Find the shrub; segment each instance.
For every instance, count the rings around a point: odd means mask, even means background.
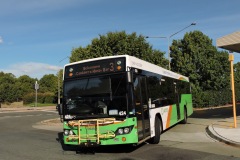
[[[55,97],[54,93],[50,92],[45,92],[47,93],[38,93],[37,95],[37,99],[38,103],[53,103],[55,98]],[[23,98],[23,103],[26,104],[34,103],[35,101],[36,96],[35,93],[28,93],[30,94],[26,94]]]

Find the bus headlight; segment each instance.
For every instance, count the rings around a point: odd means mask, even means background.
[[[69,135],[74,135],[74,133],[71,129],[69,132]]]
[[[67,136],[69,135],[69,130],[64,130],[64,135]]]
[[[119,130],[118,128],[118,132],[120,135],[123,134],[123,129],[121,127]]]
[[[68,129],[64,130],[64,134],[65,136],[74,135],[74,134],[73,130],[66,130]]]
[[[129,133],[130,129],[131,128],[126,127],[128,128],[124,128],[124,133],[127,134]]]
[[[133,124],[132,126],[122,127],[117,129],[115,133],[117,135],[129,134],[131,131],[133,127]]]

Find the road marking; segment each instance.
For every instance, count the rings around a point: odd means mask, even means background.
[[[10,113],[25,112],[35,112],[39,111],[46,112],[54,113],[58,113],[56,110],[52,109],[34,109],[36,108],[30,109],[26,109],[20,110],[22,109],[16,110],[2,110],[0,107],[0,114],[3,113]]]
[[[57,111],[49,110],[40,110],[44,112],[55,113],[59,113]]]
[[[44,115],[51,116],[55,114],[35,114],[37,115],[33,114],[29,114],[27,115],[20,115],[10,116],[6,116],[0,117],[0,119],[14,118],[28,117],[39,116],[43,116]]]

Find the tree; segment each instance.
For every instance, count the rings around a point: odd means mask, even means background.
[[[99,35],[99,38],[94,38],[91,43],[91,44],[85,47],[74,48],[71,53],[70,62],[80,61],[81,60],[100,57],[107,56],[118,55],[122,55],[124,54],[134,56],[139,58],[150,62],[163,67],[167,69],[168,62],[164,57],[164,53],[157,50],[152,49],[152,45],[151,47],[146,41],[144,37],[145,36],[139,35],[139,37],[136,33],[128,34],[124,31],[120,32],[109,32],[105,35]]]
[[[48,75],[44,75],[39,81],[39,92],[43,92],[41,93],[48,92],[57,93],[58,83],[58,77],[53,74],[46,74]]]
[[[174,40],[171,47],[170,46],[171,53],[170,55],[172,59],[171,62],[171,66],[172,70],[180,73],[189,77],[192,84],[191,83],[195,103],[201,104],[200,99],[202,101],[205,97],[198,97],[204,95],[203,91],[215,90],[216,91],[224,90],[229,87],[229,70],[228,53],[223,51],[219,52],[216,47],[212,45],[212,40],[201,32],[199,31],[193,31],[195,32],[186,33],[182,40]]]
[[[234,64],[234,79],[236,84],[238,84],[239,83],[240,85],[240,62],[236,62],[238,63]]]
[[[23,75],[16,79],[15,88],[16,94],[18,95],[18,99],[22,99],[25,94],[26,96],[26,94],[34,92],[34,86],[36,79],[34,79],[30,77],[27,75]]]
[[[48,75],[44,75],[39,81],[39,93],[38,95],[39,99],[38,99],[40,103],[54,103],[56,99],[58,91],[58,76],[56,76],[53,74],[46,74]],[[32,95],[28,96],[31,97],[31,96]]]
[[[234,65],[234,76],[235,88],[236,94],[235,92],[236,96],[236,101],[240,101],[240,88],[239,90],[240,86],[240,62],[239,62],[235,64]]]
[[[31,103],[35,100],[35,90],[34,85],[37,80],[30,77],[26,75],[21,76],[17,79],[13,74],[9,73],[0,72],[0,99],[1,101],[10,103],[16,101],[21,101],[21,100],[25,101],[24,104]],[[49,102],[47,103],[51,103],[53,102],[55,97],[57,97],[58,83],[58,76],[56,76],[52,74],[48,75],[44,75],[39,81],[40,85],[39,99],[42,98],[42,103]],[[60,85],[62,85],[62,76],[59,77],[60,81]],[[62,75],[62,70],[58,73]]]
[[[14,75],[10,73],[6,73],[0,72],[0,99],[4,102],[15,102],[13,101],[17,100],[18,96],[16,93],[16,91],[14,87],[16,80],[15,76]]]

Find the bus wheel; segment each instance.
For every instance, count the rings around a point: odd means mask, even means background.
[[[187,112],[185,107],[184,110],[184,119],[180,122],[183,124],[187,124]]]
[[[154,144],[158,144],[160,140],[160,137],[162,130],[161,120],[156,116],[155,119],[155,136],[150,139],[149,143]]]

